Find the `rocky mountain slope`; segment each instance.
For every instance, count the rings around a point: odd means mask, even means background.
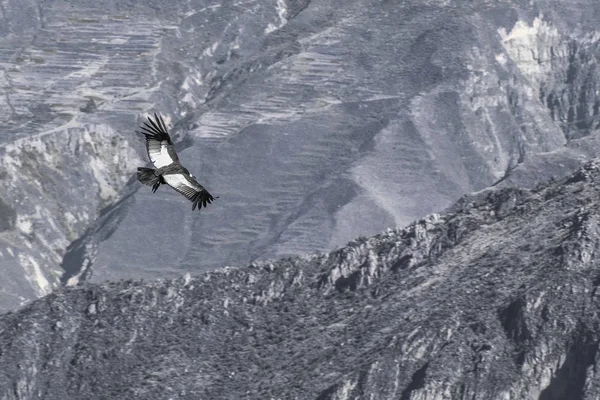
[[[464,194],[493,184],[533,186],[542,179],[562,176],[600,151],[596,132],[598,111],[597,78],[599,4],[591,1],[486,1],[268,0],[225,3],[218,1],[63,1],[7,0],[0,5],[0,119],[4,127],[0,140],[0,179],[5,190],[0,193],[0,309],[11,309],[51,291],[61,281],[74,283],[92,276],[96,281],[135,277],[175,277],[184,273],[315,251],[329,251],[355,237],[402,225],[447,206]],[[167,117],[184,163],[221,199],[205,211],[192,214],[186,200],[167,188],[152,195],[131,178],[136,166],[144,164],[143,143],[132,131],[149,111],[159,111]]]
[[[600,329],[598,287],[600,280],[600,160],[595,160],[564,180],[530,189],[488,189],[464,198],[442,214],[433,214],[407,227],[356,240],[329,254],[298,257],[205,273],[201,276],[151,282],[127,281],[60,289],[20,310],[0,317],[0,400],[74,398],[145,399],[351,399],[594,399],[600,397],[597,369]]]

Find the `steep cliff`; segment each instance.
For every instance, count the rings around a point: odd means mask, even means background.
[[[4,190],[1,195],[3,225],[0,234],[0,261],[3,277],[0,299],[2,309],[13,308],[23,301],[49,293],[63,274],[60,264],[70,242],[76,240],[98,216],[100,210],[122,197],[121,191],[131,176],[133,168],[132,162],[142,162],[130,142],[130,138],[124,137],[105,124],[73,124],[37,136],[13,141],[0,147],[0,165]]]
[[[0,399],[74,398],[273,399],[590,399],[600,397],[597,370],[600,323],[599,283],[600,161],[595,160],[564,180],[532,189],[488,189],[463,199],[442,214],[435,214],[400,229],[357,240],[330,254],[296,257],[206,273],[200,276],[150,282],[127,281],[60,289],[16,312],[0,316]]]

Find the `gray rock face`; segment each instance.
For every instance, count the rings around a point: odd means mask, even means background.
[[[594,399],[600,396],[597,368],[600,331],[598,292],[600,237],[600,161],[594,161],[566,179],[532,189],[490,189],[465,197],[441,215],[433,214],[404,228],[357,240],[330,254],[297,257],[210,272],[200,276],[144,283],[129,281],[60,289],[19,311],[0,316],[0,398],[4,400],[49,398],[176,399],[371,399]]]
[[[546,1],[448,2],[348,0],[235,2],[179,1],[166,2],[78,1],[41,2],[8,0],[0,8],[0,102],[3,133],[0,143],[1,198],[0,217],[0,308],[7,310],[51,291],[58,283],[138,277],[175,277],[187,270],[198,271],[294,254],[330,250],[359,235],[373,234],[444,208],[464,194],[504,179],[500,184],[533,186],[542,179],[560,177],[597,153],[597,47],[598,5],[594,2],[561,3]],[[132,132],[148,111],[159,111],[167,117],[185,165],[220,199],[200,214],[192,214],[186,200],[166,187],[154,196],[131,178],[136,166],[144,164],[143,142]]]

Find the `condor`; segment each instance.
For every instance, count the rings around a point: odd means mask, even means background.
[[[166,184],[189,199],[192,203],[192,209],[205,207],[213,201],[214,197],[201,185],[197,181],[189,171],[181,165],[170,137],[168,133],[163,119],[155,113],[155,121],[148,117],[148,122],[144,122],[144,126],[140,127],[142,131],[137,133],[145,135],[147,152],[150,160],[156,169],[150,168],[138,167],[137,177],[140,182],[151,187],[154,194],[161,184]]]

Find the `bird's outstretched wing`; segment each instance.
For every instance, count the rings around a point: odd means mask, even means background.
[[[144,122],[144,126],[141,126],[141,132],[146,138],[146,146],[148,155],[150,160],[157,169],[171,164],[175,162],[179,161],[176,151],[166,128],[166,126],[162,118],[155,113],[155,120],[154,121],[148,116],[148,122]]]
[[[167,184],[190,200],[193,204],[192,211],[196,208],[200,209],[204,206],[205,207],[213,201],[214,197],[201,185],[192,177],[179,172],[174,174],[169,174],[163,175],[163,178]]]

